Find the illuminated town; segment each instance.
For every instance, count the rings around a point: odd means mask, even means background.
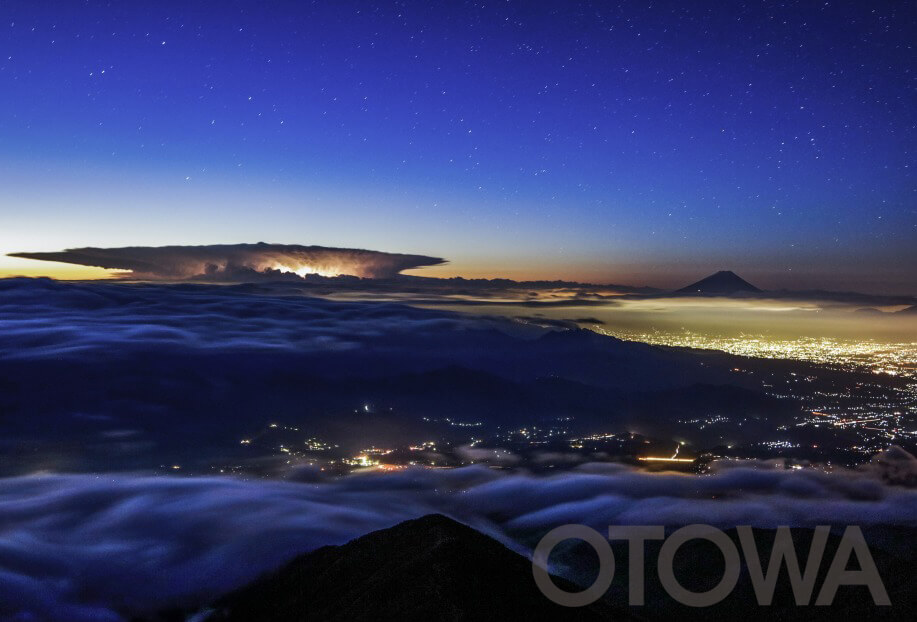
[[[524,425],[508,426],[470,412],[464,415],[425,413],[415,418],[417,436],[352,437],[308,429],[304,423],[273,421],[241,440],[233,463],[211,462],[209,468],[224,473],[253,473],[275,475],[304,466],[317,469],[324,475],[337,475],[369,469],[387,470],[411,467],[446,468],[482,464],[501,469],[523,468],[532,471],[573,468],[582,463],[618,462],[649,470],[679,470],[702,473],[716,460],[781,460],[786,468],[823,468],[835,465],[857,466],[893,444],[909,448],[917,447],[917,342],[881,343],[870,339],[858,342],[827,338],[774,339],[761,335],[719,337],[693,332],[628,332],[593,325],[595,332],[669,348],[716,351],[732,355],[730,373],[735,382],[756,389],[772,401],[758,411],[719,405],[691,409],[683,415],[665,405],[616,415],[618,422],[604,424],[561,413],[552,418],[536,417]],[[412,417],[387,405],[357,404],[347,416],[354,422],[381,422],[387,417]]]
[[[687,331],[679,333],[658,331],[639,333],[595,327],[596,332],[627,340],[666,346],[718,350],[741,356],[772,359],[785,359],[811,362],[849,371],[860,371],[897,376],[911,380],[910,390],[917,393],[917,342],[883,343],[872,340],[843,340],[835,338],[819,338],[803,337],[792,339],[781,339],[758,335],[745,335],[726,337]]]
[[[533,471],[572,468],[582,463],[619,462],[646,469],[683,470],[702,474],[715,460],[781,460],[786,468],[823,468],[833,465],[856,466],[894,443],[907,447],[917,446],[917,400],[910,351],[891,357],[884,348],[845,350],[835,343],[829,353],[818,354],[810,347],[768,344],[760,340],[747,351],[759,353],[731,372],[759,384],[764,392],[784,406],[779,417],[751,417],[724,410],[694,417],[676,418],[658,429],[643,422],[622,430],[580,425],[574,417],[564,416],[511,428],[472,419],[459,421],[451,417],[421,416],[418,422],[429,430],[425,437],[385,446],[356,446],[346,438],[324,439],[293,426],[272,423],[256,434],[239,442],[254,453],[239,456],[237,465],[212,465],[222,473],[267,473],[255,456],[273,455],[281,471],[305,464],[329,475],[368,469],[392,470],[409,467],[450,468],[482,463],[499,469],[522,468]],[[790,359],[803,353],[820,359],[802,367],[773,367],[766,361],[775,358]],[[871,351],[882,364],[881,373],[868,373],[864,362]],[[356,416],[374,417],[374,409],[367,405],[353,409]],[[683,347],[685,342],[673,340],[664,345]],[[714,340],[704,340],[704,346],[723,345]],[[886,374],[893,360],[899,367]],[[462,429],[475,430],[463,435]]]

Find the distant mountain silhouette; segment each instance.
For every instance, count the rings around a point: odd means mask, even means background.
[[[433,514],[368,534],[341,546],[326,546],[296,558],[282,569],[222,598],[216,605],[209,621],[294,620],[354,621],[507,620],[611,620],[632,619],[629,615],[600,602],[588,607],[571,609],[556,605],[541,594],[534,582],[530,561],[487,536],[442,515]],[[554,578],[558,585],[569,591],[581,590],[564,579]]]
[[[731,271],[720,271],[692,284],[678,290],[674,293],[713,295],[727,295],[736,293],[751,292],[759,292],[763,291],[752,285]]]

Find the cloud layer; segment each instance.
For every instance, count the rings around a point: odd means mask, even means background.
[[[83,471],[157,468],[161,464],[178,464],[188,471],[256,456],[238,443],[274,421],[309,427],[310,433],[346,445],[370,434],[365,422],[352,422],[363,434],[354,435],[339,416],[371,402],[392,415],[374,417],[371,442],[415,442],[433,433],[422,416],[483,422],[486,429],[566,416],[583,429],[597,425],[628,429],[618,417],[641,410],[624,409],[618,392],[679,388],[700,382],[719,384],[733,380],[730,361],[715,366],[712,357],[665,351],[647,345],[623,342],[587,331],[552,332],[530,324],[382,302],[328,300],[303,296],[284,288],[284,295],[264,295],[261,286],[106,282],[63,283],[45,279],[0,279],[0,411],[5,433],[0,442],[0,473],[10,475],[45,470]],[[464,436],[465,429],[444,425],[437,433]]]
[[[453,313],[425,310],[390,303],[340,302],[301,296],[267,296],[250,293],[244,286],[233,287],[201,285],[125,284],[104,283],[67,284],[45,279],[0,279],[0,317],[5,329],[0,335],[0,358],[42,359],[116,348],[121,355],[138,350],[282,350],[299,353],[344,351],[369,341],[389,340],[395,342],[410,335],[446,335],[453,331],[489,328],[494,323]]]
[[[367,250],[313,246],[271,244],[263,243],[253,244],[103,248],[77,248],[56,252],[21,252],[9,254],[14,257],[51,261],[129,271],[129,278],[144,280],[163,280],[250,281],[268,278],[272,279],[313,274],[324,276],[346,275],[364,278],[388,278],[408,269],[445,263],[445,259],[420,255],[398,254]]]
[[[331,374],[335,361],[366,374],[429,370],[459,365],[523,380],[552,376],[605,386],[611,384],[635,389],[729,379],[725,366],[722,374],[700,367],[695,356],[617,340],[587,331],[552,332],[529,323],[372,301],[339,301],[295,295],[263,295],[257,286],[223,286],[196,284],[59,283],[50,279],[0,279],[0,317],[5,329],[0,334],[0,364],[4,360],[40,360],[79,359],[90,365],[152,352],[178,356],[194,353],[285,353],[300,357],[321,356],[321,368]]]
[[[0,479],[0,617],[59,620],[121,620],[133,614],[149,614],[170,605],[189,606],[205,602],[302,552],[327,544],[339,544],[366,532],[431,512],[444,512],[489,533],[520,549],[517,538],[528,539],[562,523],[581,522],[602,530],[609,524],[683,524],[702,522],[726,527],[748,524],[765,527],[831,525],[917,525],[917,490],[883,482],[883,465],[862,471],[788,471],[765,463],[747,467],[727,466],[709,477],[646,473],[619,466],[585,465],[578,470],[546,478],[473,466],[449,471],[414,469],[396,473],[373,473],[314,483],[291,481],[249,481],[227,478],[186,478],[131,476],[46,475]],[[899,470],[902,462],[915,461],[893,456]],[[313,480],[312,474],[301,474],[300,479]]]
[[[410,470],[325,480],[312,470],[292,470],[285,481],[131,475],[44,475],[0,479],[0,618],[64,620],[123,619],[169,606],[201,604],[302,552],[431,512],[444,512],[522,548],[531,545],[531,536],[564,522],[581,522],[600,528],[610,524],[681,524],[700,521],[722,525],[917,524],[916,460],[896,449],[861,471],[786,471],[770,464],[726,465],[707,477],[639,472],[619,465],[589,464],[551,478],[478,466],[453,470]],[[531,325],[378,302],[342,302],[304,297],[293,291],[265,295],[261,286],[115,283],[64,284],[45,279],[0,279],[0,413],[5,414],[2,459],[14,448],[18,431],[73,437],[70,428],[123,435],[145,430],[152,441],[166,442],[155,431],[187,442],[196,454],[221,433],[233,436],[261,416],[305,415],[324,386],[348,396],[335,379],[357,377],[363,391],[373,375],[409,374],[465,365],[481,373],[459,375],[459,395],[476,391],[493,403],[494,377],[515,383],[550,376],[554,394],[572,381],[576,396],[592,392],[607,421],[610,390],[653,382],[668,388],[716,378],[719,355],[677,353],[579,331],[551,332]],[[433,384],[438,409],[457,402]],[[515,407],[524,395],[508,384]],[[78,452],[87,454],[92,446],[78,441]],[[113,457],[104,453],[104,468],[112,469]],[[429,384],[429,374],[406,386]]]

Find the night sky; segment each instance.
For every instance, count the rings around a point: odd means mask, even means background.
[[[733,269],[762,287],[810,287],[917,293],[917,56],[914,49],[917,10],[915,2],[489,2],[485,3],[387,2],[3,2],[0,10],[0,253],[94,246],[276,242],[358,247],[447,257],[451,263],[422,274],[579,279],[676,287],[718,269]],[[23,260],[1,259],[0,274],[87,275]]]

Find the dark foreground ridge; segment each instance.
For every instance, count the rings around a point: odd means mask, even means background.
[[[656,578],[660,541],[646,542],[646,606],[628,607],[628,546],[619,540],[612,543],[617,568],[614,581],[604,598],[584,608],[564,608],[543,597],[533,581],[530,561],[489,537],[440,514],[432,514],[363,536],[341,546],[327,546],[300,556],[281,569],[221,598],[210,608],[209,622],[239,621],[346,620],[462,621],[467,620],[630,620],[703,622],[713,617],[722,619],[803,621],[848,619],[907,620],[916,605],[913,586],[914,528],[876,527],[866,531],[870,547],[893,606],[876,606],[865,586],[842,586],[830,606],[812,605],[840,542],[838,532],[829,537],[809,604],[797,606],[784,568],[780,572],[771,605],[759,606],[743,559],[743,571],[731,595],[712,607],[693,608],[680,604],[664,593]],[[675,558],[674,572],[689,590],[702,593],[716,586],[724,573],[723,555],[708,543],[692,539]],[[558,547],[556,553],[572,582],[554,576],[554,582],[565,591],[578,591],[595,580],[596,560],[584,543]],[[813,530],[793,529],[792,536],[803,566],[809,563],[804,552],[811,548]],[[771,559],[774,531],[756,528],[754,535],[762,560]],[[726,530],[726,535],[739,547],[736,530]]]
[[[731,271],[720,271],[712,275],[676,291],[675,293],[690,294],[713,295],[726,295],[745,292],[758,293],[763,291],[749,283]]]
[[[578,609],[565,608],[555,604],[541,594],[534,582],[530,561],[491,538],[440,514],[433,514],[365,535],[341,546],[326,546],[298,557],[280,570],[222,598],[216,605],[209,621],[294,620],[357,621],[401,620],[405,621],[552,620],[622,620],[630,617],[601,603]],[[571,592],[580,589],[564,580],[554,578],[558,585]]]

